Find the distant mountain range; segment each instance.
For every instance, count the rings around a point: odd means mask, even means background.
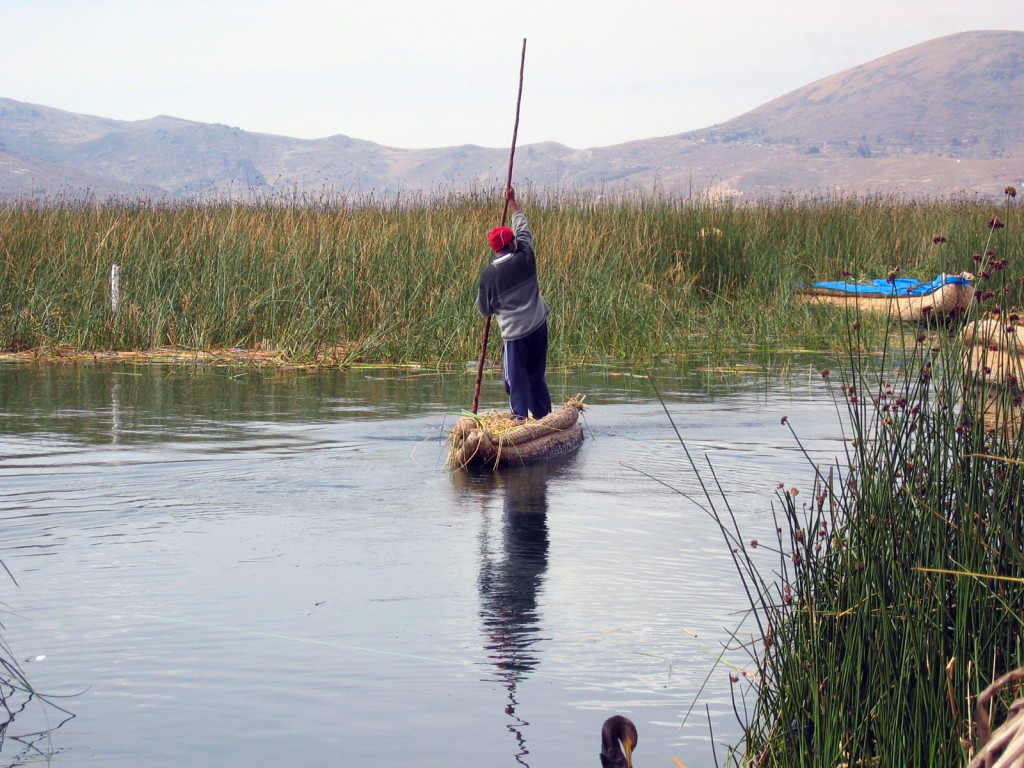
[[[518,185],[588,194],[658,190],[672,194],[755,200],[784,196],[893,195],[915,199],[967,195],[997,199],[1008,184],[1024,184],[1024,31],[975,31],[934,39],[817,81],[722,124],[700,130],[599,148],[575,149],[551,142],[517,147],[515,173]],[[113,120],[0,98],[0,199],[258,200],[297,196],[309,200],[418,192],[448,192],[503,183],[509,151],[471,145],[423,150],[393,148],[340,135],[316,140],[289,138],[165,116],[139,121]]]

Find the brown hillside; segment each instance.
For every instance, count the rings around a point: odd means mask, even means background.
[[[998,198],[1007,184],[1024,184],[1024,31],[977,31],[931,40],[806,85],[725,123],[697,131],[600,148],[576,149],[549,142],[517,148],[516,183],[542,189],[570,190],[584,195],[656,188],[670,194],[759,199],[783,195],[888,194],[917,198],[966,194]],[[0,98],[0,198],[55,196],[163,196],[188,200],[351,197],[458,190],[502,183],[508,149],[467,146],[420,150],[392,148],[340,135],[317,140],[293,139],[163,116],[133,123],[77,114]]]
[[[721,137],[732,135],[825,151],[839,147],[855,154],[890,157],[910,154],[987,159],[1020,155],[1024,149],[1024,57],[1024,32],[993,31],[965,33],[937,39],[884,57],[818,81],[772,101],[708,133]]]

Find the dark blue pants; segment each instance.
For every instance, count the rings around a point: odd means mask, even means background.
[[[504,387],[509,396],[512,413],[517,417],[524,418],[531,413],[537,420],[551,413],[551,399],[546,380],[546,361],[548,345],[548,328],[546,320],[542,325],[525,337],[504,341]]]

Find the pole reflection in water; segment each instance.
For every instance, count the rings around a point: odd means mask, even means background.
[[[501,683],[508,692],[504,710],[511,720],[506,727],[516,740],[515,761],[526,767],[529,751],[524,734],[529,723],[518,711],[517,688],[540,663],[536,645],[542,639],[538,604],[548,563],[547,487],[575,458],[571,456],[543,463],[488,473],[473,474],[459,473],[466,485],[480,491],[482,513],[478,586],[480,597],[480,618],[485,650],[493,666],[493,676],[487,680]],[[486,501],[500,495],[502,510],[499,532],[493,531],[493,518]]]
[[[111,388],[111,444],[117,445],[120,441],[121,429],[121,400],[120,396],[121,384],[118,382],[114,382]]]

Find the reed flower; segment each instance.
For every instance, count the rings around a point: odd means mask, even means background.
[[[1000,229],[1004,227],[1004,224],[998,216],[992,218],[988,221],[987,226],[991,229]]]

